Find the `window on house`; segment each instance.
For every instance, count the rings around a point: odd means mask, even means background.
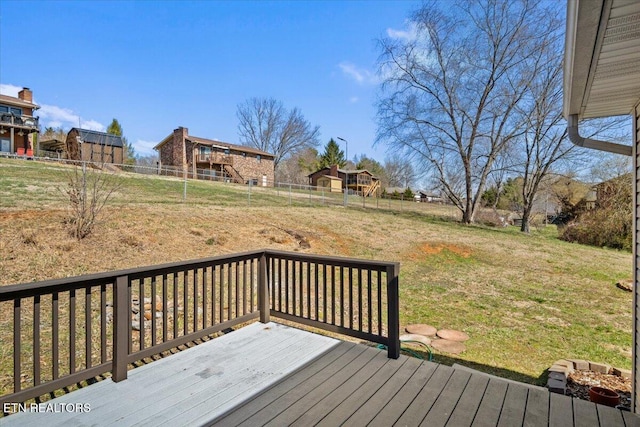
[[[261,155],[257,155],[256,158],[259,163],[261,160]]]
[[[22,110],[21,108],[5,106],[6,105],[0,105],[0,113],[12,113],[17,116],[21,116],[22,114]]]
[[[230,148],[229,150],[228,148],[224,150],[224,154],[227,155],[231,154],[230,153]]]

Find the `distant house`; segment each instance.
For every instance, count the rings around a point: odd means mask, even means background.
[[[385,187],[383,193],[383,197],[388,198],[400,200],[410,200],[405,193],[408,188],[414,196],[414,200],[419,201],[421,200],[416,199],[417,195],[416,191],[410,188],[406,187]]]
[[[628,173],[602,182],[591,187],[584,199],[586,209],[594,209],[599,205],[613,199],[627,188],[631,188],[633,177],[631,173]]]
[[[84,129],[77,128],[73,128],[68,132],[65,144],[66,158],[70,160],[79,160],[98,163],[122,164],[124,159],[124,145],[121,137],[107,133]],[[51,150],[45,141],[43,148]]]
[[[38,128],[38,117],[33,116],[34,112],[40,107],[33,102],[32,91],[28,88],[23,88],[18,94],[18,98],[5,95],[0,95],[0,152],[22,155],[33,155],[34,143],[37,138]]]
[[[380,190],[380,183],[378,178],[374,177],[371,173],[366,170],[351,170],[341,169],[336,165],[323,168],[309,175],[308,176],[310,185],[319,189],[326,188],[331,188],[331,191],[337,191],[338,183],[343,191],[346,189],[350,191],[355,192],[364,196],[377,196]],[[326,187],[329,183],[330,187]]]
[[[425,191],[420,190],[415,193],[416,200],[420,202],[439,203],[443,203],[444,199],[440,196],[436,194],[427,192]]]
[[[274,155],[251,147],[236,145],[220,141],[207,139],[190,135],[187,128],[179,127],[154,147],[159,154],[161,166],[172,166],[193,176],[206,176],[227,178],[233,182],[246,184],[250,182],[262,186],[272,186],[274,181]]]

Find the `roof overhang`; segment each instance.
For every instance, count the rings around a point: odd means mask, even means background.
[[[154,150],[158,150],[166,143],[173,138],[173,134],[171,134],[165,138],[155,146],[153,148]]]
[[[590,118],[618,116],[631,114],[632,110],[640,101],[640,0],[569,0],[567,10],[567,23],[564,72],[564,112],[565,119],[576,115],[578,120]]]

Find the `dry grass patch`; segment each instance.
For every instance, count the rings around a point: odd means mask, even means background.
[[[188,203],[180,203],[179,182],[144,177],[128,188],[115,203],[107,206],[94,234],[80,242],[67,236],[63,226],[64,205],[55,199],[42,200],[26,197],[19,186],[12,187],[10,205],[0,204],[0,285],[20,283],[220,255],[264,248],[395,261],[401,262],[400,292],[401,326],[421,322],[464,331],[471,335],[466,352],[454,360],[440,353],[437,360],[447,363],[468,363],[500,375],[542,383],[541,375],[555,360],[567,357],[605,362],[626,369],[632,362],[625,350],[631,348],[631,295],[614,287],[617,280],[629,276],[632,268],[630,253],[581,246],[558,241],[551,226],[525,237],[512,227],[497,229],[464,226],[423,213],[426,204],[406,203],[401,212],[331,207],[291,207],[266,203],[247,206],[244,186],[205,186],[191,193]],[[231,195],[238,188],[237,203],[216,201]],[[24,186],[39,185],[25,179]],[[443,215],[450,207],[438,207]],[[310,247],[301,247],[303,239]]]

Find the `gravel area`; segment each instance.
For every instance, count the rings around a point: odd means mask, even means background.
[[[567,390],[566,394],[570,396],[585,400],[589,400],[589,388],[592,386],[600,386],[617,392],[621,396],[620,404],[629,407],[631,403],[631,380],[611,374],[605,374],[592,371],[582,370],[577,370],[569,375],[567,382]]]

